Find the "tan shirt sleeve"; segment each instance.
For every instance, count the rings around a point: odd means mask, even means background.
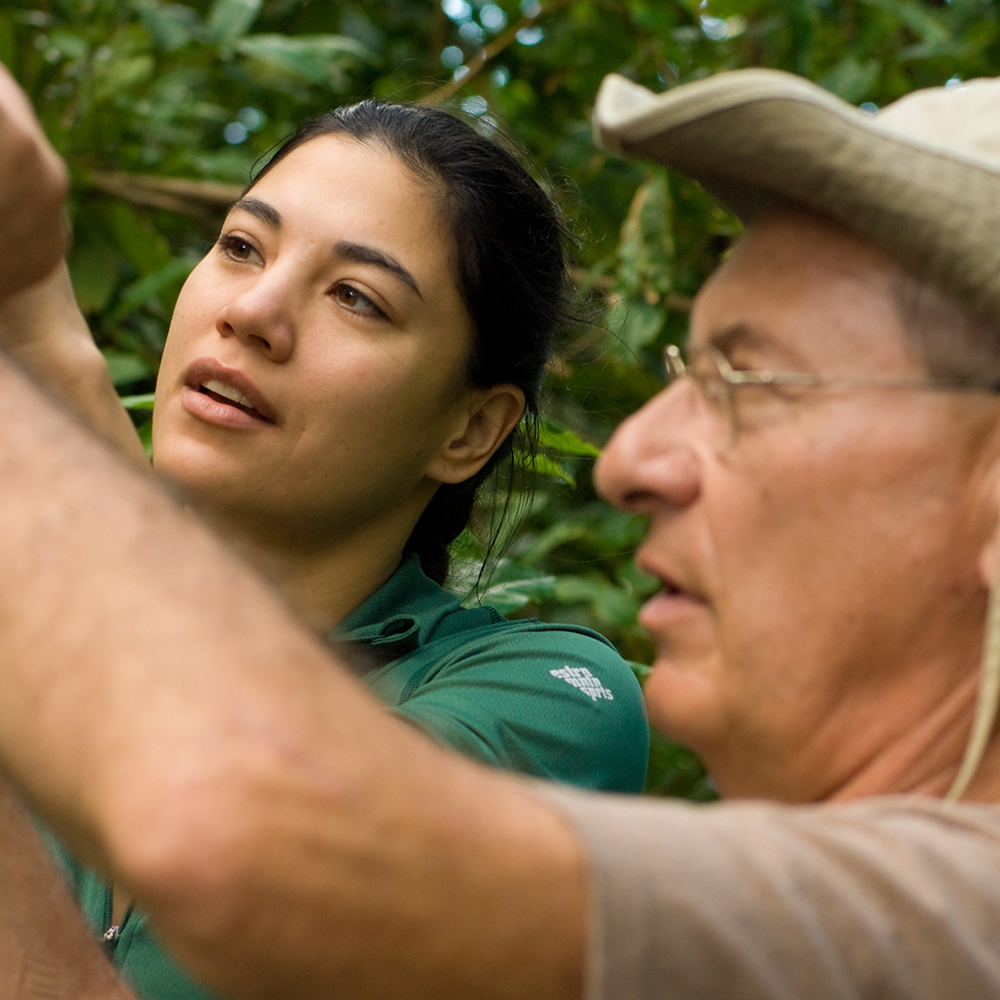
[[[875,1000],[974,1000],[1000,997],[1000,806],[947,804],[933,799],[888,798],[841,805],[791,806],[751,803],[693,806],[681,803],[582,794],[559,789],[541,791],[565,813],[588,847],[594,880],[594,905],[586,1000],[842,1000],[864,998]]]

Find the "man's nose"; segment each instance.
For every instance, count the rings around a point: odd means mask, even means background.
[[[665,508],[680,510],[694,502],[700,494],[702,455],[696,445],[698,410],[693,394],[698,391],[686,379],[661,392],[622,424],[614,433],[596,466],[594,479],[597,490],[608,502],[633,513],[655,513]]]
[[[265,271],[252,285],[243,289],[221,308],[216,319],[217,331],[224,337],[234,336],[264,354],[270,360],[280,364],[291,357],[295,344],[295,325],[293,315],[293,292],[279,274]]]

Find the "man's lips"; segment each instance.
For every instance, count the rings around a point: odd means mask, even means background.
[[[691,615],[706,609],[708,605],[706,597],[697,590],[689,586],[662,566],[654,565],[651,560],[639,558],[638,563],[642,570],[660,581],[661,589],[643,605],[639,617],[640,624],[652,632],[658,628],[675,623]]]
[[[192,363],[185,374],[183,400],[186,409],[194,415],[209,422],[232,427],[250,427],[276,423],[276,413],[252,380],[238,370],[230,368],[211,358],[201,358]]]

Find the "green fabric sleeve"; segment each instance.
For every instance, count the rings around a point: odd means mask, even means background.
[[[587,788],[623,792],[640,792],[645,778],[649,744],[648,727],[640,688],[631,670],[612,648],[591,635],[557,628],[540,627],[479,637],[453,651],[404,698],[396,711],[438,741],[490,765]]]

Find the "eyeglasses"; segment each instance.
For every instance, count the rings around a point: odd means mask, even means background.
[[[814,373],[762,370],[736,370],[718,349],[710,345],[701,346],[691,351],[689,363],[685,364],[676,345],[670,344],[664,350],[667,387],[682,377],[690,377],[707,403],[723,418],[728,429],[725,447],[734,444],[740,429],[740,413],[737,406],[736,390],[743,386],[857,389],[869,388],[919,390],[996,394],[1000,391],[997,387],[974,385],[944,380],[873,376],[830,376]]]

